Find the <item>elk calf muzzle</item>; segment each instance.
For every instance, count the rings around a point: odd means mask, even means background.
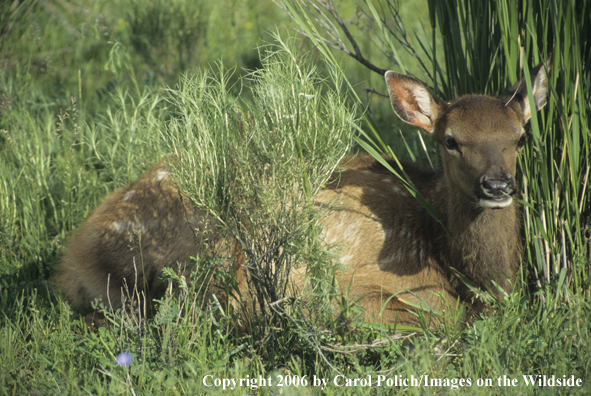
[[[513,176],[507,172],[503,172],[502,176],[498,178],[489,178],[485,175],[481,176],[475,190],[475,194],[479,199],[480,206],[490,208],[502,208],[511,204],[512,198],[516,191],[515,180]]]

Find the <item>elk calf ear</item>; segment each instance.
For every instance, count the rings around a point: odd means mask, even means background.
[[[531,71],[531,84],[535,107],[536,111],[539,111],[547,102],[547,75],[545,67],[543,65],[539,65]],[[527,87],[525,80],[521,79],[518,83],[508,90],[505,97],[507,98],[507,105],[511,105],[515,103],[519,104],[520,110],[523,116],[523,123],[527,122],[532,116],[531,108],[529,101]]]
[[[431,94],[427,86],[421,82],[415,79],[392,71],[385,72],[385,78],[393,110],[402,120],[410,124],[420,127],[430,134],[434,131],[435,123],[440,112],[440,107],[439,103]]]

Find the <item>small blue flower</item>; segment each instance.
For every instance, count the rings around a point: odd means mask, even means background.
[[[129,353],[127,352],[123,352],[116,357],[116,361],[119,366],[126,366],[130,365],[133,360],[133,356]]]

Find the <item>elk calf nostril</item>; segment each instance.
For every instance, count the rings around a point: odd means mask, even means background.
[[[484,178],[481,185],[483,193],[488,196],[492,196],[496,197],[501,196],[505,194],[511,195],[515,192],[515,188],[513,187],[513,183],[509,180],[492,179],[488,179]]]

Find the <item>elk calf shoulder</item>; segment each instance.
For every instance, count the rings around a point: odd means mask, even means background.
[[[520,82],[502,97],[467,95],[447,104],[435,98],[424,84],[410,77],[388,71],[385,76],[393,109],[402,120],[423,129],[427,135],[441,146],[443,168],[439,171],[426,171],[409,163],[403,167],[416,187],[437,212],[451,235],[410,195],[401,182],[375,159],[365,155],[345,159],[327,186],[317,197],[318,204],[329,208],[323,223],[323,237],[327,243],[338,243],[345,270],[337,276],[340,283],[354,299],[359,299],[368,319],[415,325],[414,317],[407,312],[407,302],[426,304],[437,310],[443,310],[447,302],[453,306],[458,298],[469,303],[473,297],[453,273],[453,268],[473,281],[477,286],[494,290],[493,281],[508,291],[517,272],[520,256],[520,217],[518,205],[513,198],[518,190],[515,178],[516,160],[525,140],[523,126],[531,116],[531,109],[539,109],[546,104],[546,74],[541,66],[532,73],[533,102],[530,106],[524,81]],[[74,306],[87,309],[96,298],[117,307],[121,305],[121,288],[136,286],[150,298],[161,288],[156,281],[163,267],[182,262],[207,250],[213,254],[224,246],[214,232],[215,223],[183,201],[164,165],[158,164],[136,181],[110,195],[95,211],[69,242],[59,267],[55,283]],[[240,264],[245,256],[237,249],[229,253],[236,255],[237,276],[242,289],[246,287]],[[292,273],[292,280],[302,288],[304,270]]]

